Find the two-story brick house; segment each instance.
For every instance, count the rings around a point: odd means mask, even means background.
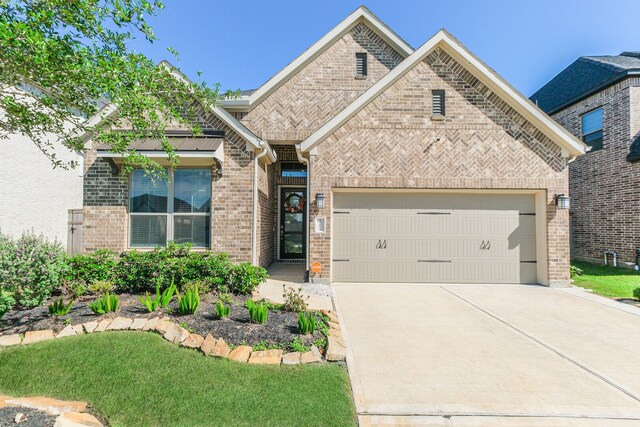
[[[605,251],[617,252],[620,265],[636,266],[636,249],[640,249],[640,155],[640,52],[624,52],[619,55],[609,56],[587,56],[579,58],[531,96],[531,100],[573,134],[584,141],[591,148],[587,154],[570,163],[570,180],[572,247],[572,256],[577,259],[602,262]]]
[[[172,240],[230,254],[233,259],[267,266],[276,261],[299,262],[315,267],[310,275],[313,281],[372,282],[516,283],[568,284],[569,278],[569,212],[559,202],[568,191],[568,161],[584,153],[585,146],[490,69],[447,32],[442,30],[415,50],[365,8],[361,7],[258,89],[199,113],[205,136],[194,137],[177,129],[170,136],[183,162],[170,172],[170,182],[153,185],[140,170],[122,180],[117,159],[107,148],[91,143],[85,162],[85,250],[107,247],[118,250],[155,247]],[[163,161],[157,141],[144,141],[135,148]]]

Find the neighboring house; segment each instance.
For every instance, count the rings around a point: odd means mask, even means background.
[[[83,185],[82,156],[61,145],[53,134],[49,139],[58,159],[64,162],[75,161],[80,163],[78,168],[66,170],[60,168],[54,169],[52,163],[40,150],[29,137],[19,134],[12,134],[5,140],[0,141],[3,147],[3,164],[0,170],[0,198],[2,205],[0,212],[0,232],[18,238],[24,231],[32,230],[37,234],[42,234],[50,240],[56,240],[66,246],[74,244],[74,239],[67,237],[71,232],[68,227],[69,217],[69,210],[81,210],[83,205],[82,189]]]
[[[590,147],[590,151],[570,164],[570,180],[572,247],[572,258],[602,262],[605,250],[617,253],[621,265],[635,266],[637,251],[640,247],[640,140],[640,52],[624,52],[614,56],[587,56],[579,58],[530,97],[543,110]]]
[[[139,170],[123,181],[116,156],[94,143],[85,160],[84,216],[85,249],[111,248],[119,250],[152,247],[173,240],[228,253],[233,259],[267,266],[276,261],[307,263],[312,281],[386,282],[537,283],[565,286],[569,281],[569,212],[556,206],[557,195],[568,193],[568,161],[584,152],[585,146],[515,90],[444,30],[415,50],[362,6],[257,90],[223,102],[220,107],[200,111],[201,123],[208,134],[197,138],[178,132],[170,135],[183,160],[169,184],[153,185]],[[150,155],[161,156],[157,141],[146,141],[136,147]]]

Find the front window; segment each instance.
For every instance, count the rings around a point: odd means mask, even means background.
[[[582,121],[582,141],[589,146],[592,147],[590,151],[591,152],[599,150],[603,148],[603,108],[599,108],[583,115],[581,119]]]
[[[281,163],[281,177],[286,178],[307,178],[307,170],[305,165],[300,163]]]
[[[141,168],[133,170],[130,182],[130,247],[154,247],[166,245],[169,240],[178,243],[190,243],[195,247],[209,248],[210,244],[211,178],[211,170],[207,168],[181,168],[168,170],[169,181],[150,179]]]

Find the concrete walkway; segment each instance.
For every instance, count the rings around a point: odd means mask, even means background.
[[[607,300],[595,296],[535,286],[350,284],[337,284],[332,287],[347,346],[347,362],[361,425],[561,426],[640,425],[640,376],[637,369],[640,352],[640,310],[618,309]]]

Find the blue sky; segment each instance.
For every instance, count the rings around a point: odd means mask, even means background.
[[[634,0],[411,0],[374,0],[365,2],[344,0],[272,0],[268,1],[240,0],[165,0],[166,8],[150,21],[158,39],[152,46],[141,41],[132,43],[131,47],[158,61],[166,59],[178,66],[191,78],[196,79],[198,71],[202,71],[202,79],[209,83],[220,83],[223,89],[256,89],[362,4],[366,6],[412,46],[416,49],[441,28],[445,28],[490,66],[523,93],[528,96],[580,56],[617,54],[626,50],[640,50],[640,0]],[[169,45],[180,52],[179,62],[165,50]]]

